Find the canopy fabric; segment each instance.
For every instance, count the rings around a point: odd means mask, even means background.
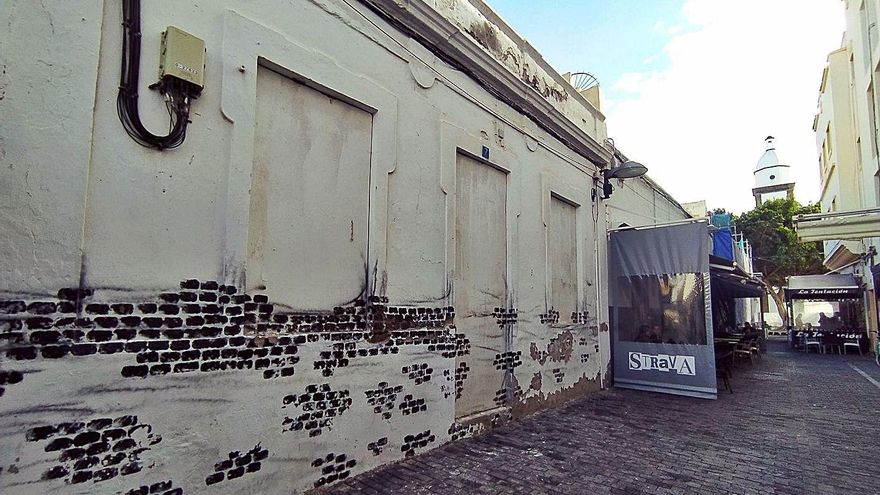
[[[610,231],[609,251],[610,319],[612,338],[614,381],[617,387],[645,390],[707,398],[717,398],[710,292],[708,224],[704,219],[688,223]]]
[[[734,253],[732,235],[730,229],[724,228],[717,231],[712,235],[713,243],[713,255],[724,259],[733,260],[735,256]]]
[[[761,297],[764,293],[764,287],[757,281],[749,277],[733,272],[724,272],[713,268],[711,272],[711,286],[712,294],[722,297],[739,298],[754,298]]]
[[[785,289],[785,296],[786,300],[799,299],[812,299],[829,300],[853,298],[861,297],[861,286],[853,275],[843,274],[827,274],[821,275],[791,276],[788,280],[788,285]]]
[[[633,228],[613,231],[610,244],[610,257],[617,275],[624,276],[659,275],[681,273],[700,273],[707,272],[709,267],[708,256],[709,238],[706,224],[702,222],[691,223],[644,229]]]
[[[859,239],[873,237],[880,237],[880,207],[871,209],[834,212],[794,216],[793,220],[799,239],[804,242],[811,241],[838,240],[843,239]]]

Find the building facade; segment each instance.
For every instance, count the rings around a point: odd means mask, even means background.
[[[846,15],[846,28],[840,48],[829,54],[827,65],[822,75],[817,112],[813,125],[815,131],[822,191],[820,200],[823,212],[836,218],[835,222],[842,224],[853,221],[872,223],[872,213],[864,213],[880,206],[880,158],[878,154],[878,100],[876,86],[880,72],[880,54],[877,25],[879,4],[876,0],[848,0],[843,2]],[[876,279],[880,272],[875,255],[879,241],[877,228],[869,225],[861,235],[849,235],[842,239],[825,236],[825,263],[831,271],[854,274],[861,282],[864,293],[863,307],[866,323],[872,339],[876,339],[877,323]]]
[[[819,202],[823,212],[858,210],[864,207],[862,188],[862,175],[852,102],[852,90],[853,84],[850,67],[851,51],[845,46],[828,55],[828,64],[823,72],[817,113],[813,127],[815,133],[819,164],[821,190]],[[824,264],[831,270],[842,270],[853,273],[854,263],[866,252],[864,242],[858,240],[832,240],[824,242]]]
[[[6,1],[0,9],[8,27],[0,35],[4,70],[0,78],[0,195],[3,199],[0,252],[0,489],[3,493],[291,493],[326,485],[610,385],[605,251],[607,226],[687,218],[687,213],[649,179],[629,180],[606,202],[601,199],[601,170],[611,160],[603,117],[482,1],[300,0],[150,1],[141,6],[140,114],[146,128],[159,132],[168,125],[165,100],[149,88],[159,61],[162,32],[171,24],[206,41],[205,90],[192,104],[186,138],[180,147],[161,151],[141,146],[128,137],[116,113],[123,42],[121,2]]]

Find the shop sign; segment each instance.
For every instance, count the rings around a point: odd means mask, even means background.
[[[651,371],[672,372],[681,375],[695,376],[695,360],[694,356],[673,355],[659,354],[655,355],[637,352],[629,352],[629,369],[636,371]]]

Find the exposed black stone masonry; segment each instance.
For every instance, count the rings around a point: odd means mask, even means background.
[[[97,359],[111,355],[125,356],[116,375],[129,380],[152,380],[164,375],[232,372],[258,374],[265,379],[282,380],[297,373],[303,346],[318,346],[318,357],[305,365],[329,378],[354,361],[399,355],[403,346],[414,346],[449,360],[470,355],[471,342],[464,334],[456,333],[453,307],[389,306],[387,297],[374,296],[324,311],[296,312],[270,302],[265,294],[244,294],[237,287],[192,279],[181,282],[178,290],[159,293],[144,300],[101,300],[104,291],[93,289],[60,289],[56,298],[25,296],[0,301],[0,398],[10,397],[10,388],[28,379],[28,374],[49,372],[38,366],[27,366],[27,362],[40,360]],[[132,416],[80,420],[76,415],[70,422],[38,427],[26,432],[27,441],[36,442],[58,459],[44,471],[43,479],[58,479],[70,484],[95,483],[143,471],[153,466],[141,459],[162,438]],[[317,383],[282,399],[282,407],[292,409],[282,426],[285,432],[305,431],[312,438],[333,427],[333,420],[353,405],[349,390],[334,390],[329,383]],[[382,383],[365,394],[374,412],[387,420],[395,414],[409,415],[427,411],[426,399],[413,394],[404,395],[405,386]],[[205,477],[206,485],[224,482],[258,471],[268,452],[258,446],[244,454],[233,452]],[[342,454],[329,454],[330,458],[315,460],[322,473],[316,487],[346,478],[357,461]],[[418,386],[436,379],[431,360],[401,366],[401,373]],[[170,480],[154,482],[129,489],[131,495],[180,495],[183,491]],[[405,443],[407,456],[436,439],[425,431]],[[387,436],[368,444],[368,450],[376,456],[388,448]],[[462,381],[467,377],[467,364],[455,370],[455,391],[460,394]],[[444,369],[446,397],[452,394],[453,371]],[[515,309],[496,316],[507,321],[515,321]]]
[[[373,442],[368,443],[367,448],[375,456],[380,455],[384,450],[388,443],[388,437],[383,437]]]
[[[333,419],[346,411],[353,404],[348,390],[333,390],[329,384],[313,384],[306,387],[304,393],[287,395],[282,400],[284,409],[290,405],[301,408],[302,413],[295,418],[285,417],[282,423],[286,431],[298,431],[303,430],[308,431],[310,437],[320,435],[324,429],[330,429]]]
[[[518,314],[516,308],[507,308],[495,307],[493,313],[493,317],[495,317],[497,324],[501,327],[514,324],[517,322]]]
[[[558,324],[560,316],[559,312],[551,308],[548,312],[540,315],[540,320],[542,324],[551,325]]]
[[[172,480],[163,481],[154,483],[147,485],[142,485],[136,488],[131,489],[124,494],[126,495],[182,495],[184,492],[181,487],[175,487]]]
[[[365,393],[369,405],[373,406],[373,413],[381,415],[385,419],[391,419],[398,394],[402,393],[403,389],[403,385],[391,386],[386,382],[380,382],[376,389],[367,390]]]
[[[225,481],[233,480],[260,470],[262,466],[262,461],[268,458],[269,450],[265,449],[258,443],[255,447],[244,453],[237,451],[229,452],[228,458],[218,462],[214,466],[214,472],[205,479],[206,485],[211,485]]]
[[[401,372],[414,382],[416,386],[426,382],[430,381],[434,371],[429,365],[428,363],[416,363],[409,366],[402,367]]]
[[[463,387],[464,381],[468,378],[468,374],[470,370],[469,365],[465,362],[460,362],[455,370],[455,389],[456,399],[460,398],[463,391]]]
[[[325,457],[316,459],[312,462],[312,466],[320,470],[321,476],[314,484],[316,488],[345,479],[351,474],[350,471],[357,463],[355,459],[348,459],[347,454],[340,454],[329,453]]]
[[[493,364],[497,370],[512,370],[522,364],[521,358],[522,354],[522,351],[511,351],[502,353],[496,354]]]
[[[449,428],[447,432],[451,437],[452,442],[453,441],[468,437],[473,436],[476,431],[477,425],[474,423],[463,424],[461,423],[453,423]]]
[[[407,435],[403,438],[404,442],[400,450],[408,457],[414,455],[418,449],[422,449],[437,440],[430,430],[425,431],[414,435]]]
[[[572,322],[575,324],[587,324],[589,320],[589,313],[585,311],[583,312],[573,312],[571,316]]]
[[[404,416],[428,410],[427,409],[427,405],[424,398],[414,398],[410,393],[404,396],[403,400],[398,407]]]
[[[240,294],[238,288],[213,282],[190,279],[180,283],[181,291],[160,293],[154,302],[93,302],[94,290],[61,289],[55,301],[0,300],[0,346],[8,359],[15,361],[123,354],[134,355],[134,360],[119,371],[123,377],[146,379],[153,376],[177,373],[203,373],[246,370],[260,372],[266,380],[292,376],[299,359],[298,346],[309,343],[333,341],[332,350],[325,351],[311,364],[325,376],[332,376],[335,369],[348,366],[351,359],[399,353],[400,345],[423,345],[447,358],[469,354],[470,342],[464,335],[454,333],[454,309],[450,307],[418,307],[386,306],[387,298],[376,296],[325,312],[282,312],[263,295]],[[21,372],[1,370],[0,375],[0,398],[8,386],[23,381]]]
[[[44,443],[45,452],[58,452],[57,464],[48,469],[43,475],[43,479],[51,479],[64,478],[67,483],[101,482],[119,476],[124,476],[139,472],[144,468],[141,455],[162,440],[161,436],[153,434],[151,425],[139,423],[136,416],[127,415],[114,418],[98,418],[83,422],[62,423],[37,427],[26,431],[27,441]]]

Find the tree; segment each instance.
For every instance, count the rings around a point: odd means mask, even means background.
[[[779,199],[766,202],[747,212],[734,218],[734,223],[738,232],[743,234],[753,247],[753,265],[756,271],[762,272],[764,284],[775,302],[784,326],[788,325],[788,316],[784,306],[783,290],[790,275],[823,274],[823,251],[821,242],[799,242],[791,219],[798,214],[820,213],[820,205],[814,204],[802,205],[793,199]]]

